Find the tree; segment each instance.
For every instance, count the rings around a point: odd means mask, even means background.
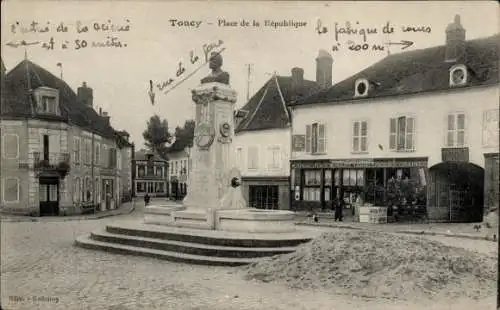
[[[171,143],[172,137],[168,129],[168,123],[166,119],[161,120],[159,116],[155,114],[148,120],[146,129],[143,133],[143,139],[144,137],[146,147],[150,149],[151,151],[155,151],[159,153],[163,156],[163,152],[165,149],[167,144]]]
[[[175,130],[175,141],[169,149],[169,151],[177,151],[182,150],[187,147],[192,147],[193,145],[194,134],[195,126],[195,120],[187,120],[182,127],[177,126]]]

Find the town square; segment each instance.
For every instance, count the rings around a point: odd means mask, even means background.
[[[200,11],[183,18],[187,5],[125,3],[119,8],[110,3],[30,4],[3,2],[2,35],[0,139],[1,289],[1,309],[492,309],[498,306],[499,173],[498,76],[500,34],[496,28],[479,27],[474,22],[479,18],[498,21],[487,2],[481,3],[481,13],[457,2],[442,7],[429,3],[395,3],[402,15],[393,18],[374,2],[362,8],[353,2],[300,4],[300,9],[290,3],[200,3]],[[178,12],[164,19],[160,13],[166,10]],[[68,13],[63,16],[50,10],[55,7]],[[346,12],[334,18],[325,12]],[[266,7],[270,16],[255,13]],[[370,16],[370,10],[380,10],[380,15]],[[44,20],[41,11],[54,18]],[[215,10],[219,15],[203,14]]]

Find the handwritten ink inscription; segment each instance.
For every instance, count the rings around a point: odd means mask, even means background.
[[[180,83],[197,71],[200,67],[196,69],[186,77],[183,77],[186,71],[185,64],[181,61],[179,61],[175,70],[175,77],[172,77],[162,82],[156,83],[156,85],[159,91],[169,92],[179,84],[171,86],[177,79],[181,80],[177,83]],[[220,49],[224,43],[221,39],[216,42],[203,44],[201,48],[204,61],[202,65],[208,62],[211,52],[221,53],[225,49]],[[190,65],[193,65],[200,62],[200,58],[194,49],[189,52]]]
[[[50,21],[44,22],[32,21],[29,23],[24,23],[17,21],[10,25],[10,29],[11,33],[17,36],[37,34],[41,36],[39,40],[27,41],[24,39],[15,40],[6,43],[7,46],[15,48],[25,46],[38,46],[46,50],[53,50],[57,49],[68,50],[80,50],[88,48],[126,48],[128,44],[124,42],[120,35],[131,30],[131,23],[129,19],[126,19],[122,22],[116,23],[110,20],[104,22],[98,21],[87,22],[77,21],[75,23],[59,22],[53,23]],[[70,40],[66,34],[71,33],[77,34]],[[44,39],[43,35],[51,35]],[[102,36],[97,39],[96,36]]]
[[[396,34],[396,30],[400,29],[403,34],[415,33],[430,34],[432,31],[431,26],[423,25],[416,26],[412,25],[401,25],[399,28],[388,21],[382,25],[376,26],[363,26],[358,22],[352,23],[348,21],[343,24],[337,22],[333,23],[333,27],[328,27],[321,19],[317,19],[315,30],[318,35],[324,35],[330,32],[330,28],[335,42],[332,46],[332,51],[337,52],[343,47],[350,51],[356,52],[367,51],[385,51],[388,47],[393,45],[400,46],[402,50],[412,46],[415,42],[408,40],[390,41],[378,43],[369,42],[382,35],[386,37]],[[340,43],[343,39],[345,43]]]

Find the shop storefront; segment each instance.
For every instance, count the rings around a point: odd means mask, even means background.
[[[370,159],[344,159],[309,161],[291,161],[291,193],[292,197],[291,204],[291,210],[331,210],[334,200],[342,198],[346,203],[347,209],[360,199],[369,204],[376,205],[384,205],[387,197],[386,189],[391,179],[409,180],[421,187],[426,187],[427,169],[427,158],[392,158]]]

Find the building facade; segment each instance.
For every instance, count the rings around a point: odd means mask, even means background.
[[[289,209],[290,203],[290,171],[289,163],[291,151],[291,116],[287,105],[294,101],[301,99],[320,89],[331,86],[332,68],[333,58],[325,51],[320,51],[317,60],[317,81],[304,80],[304,70],[296,67],[291,70],[291,76],[281,76],[273,75],[236,114],[235,138],[233,144],[235,149],[234,166],[241,169],[243,194],[249,206],[262,209]]]
[[[44,215],[62,215],[77,214],[117,208],[129,188],[131,181],[126,172],[131,163],[122,153],[127,154],[133,148],[133,144],[113,129],[109,122],[110,118],[104,111],[96,112],[93,107],[93,90],[83,83],[76,94],[65,82],[28,60],[23,60],[6,75],[2,90],[1,123],[1,177],[0,200],[3,211],[19,214]]]
[[[190,172],[190,147],[186,147],[182,149],[175,148],[175,143],[172,149],[168,152],[169,174],[168,191],[168,195],[171,200],[182,200],[187,193],[187,184]]]
[[[499,89],[498,84],[499,35],[467,41],[458,16],[446,30],[446,45],[390,55],[379,62],[347,79],[292,106],[293,128],[293,150],[291,163],[293,195],[292,209],[330,209],[333,199],[343,199],[350,204],[360,196],[365,202],[377,205],[387,204],[388,188],[396,180],[407,181],[400,184],[414,184],[415,190],[411,200],[402,204],[424,204],[429,220],[455,222],[481,221],[484,213],[498,201],[498,149],[499,145],[498,108]]]
[[[157,154],[144,150],[139,150],[135,155],[133,162],[134,182],[135,196],[143,196],[147,194],[153,197],[166,197],[168,192],[167,179],[168,181],[168,165],[167,161]]]

